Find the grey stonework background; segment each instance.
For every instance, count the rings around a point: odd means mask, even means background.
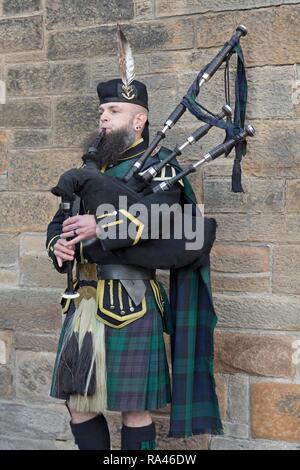
[[[194,187],[207,212],[218,219],[218,236],[212,255],[214,298],[219,320],[216,336],[215,366],[218,390],[225,430],[224,437],[203,436],[184,440],[165,439],[168,428],[168,408],[154,415],[159,435],[159,449],[300,449],[300,377],[293,347],[300,338],[300,131],[300,42],[299,38],[300,2],[261,0],[237,1],[167,0],[22,0],[2,0],[0,4],[0,192],[0,449],[64,449],[73,447],[64,404],[47,397],[61,319],[59,308],[60,294],[66,280],[52,269],[44,249],[45,229],[57,206],[57,201],[48,191],[63,171],[78,163],[83,141],[96,127],[98,106],[95,89],[97,81],[117,76],[115,29],[120,21],[133,46],[138,77],[149,85],[152,132],[159,129],[201,67],[211,59],[240,22],[248,26],[249,34],[243,41],[249,84],[249,102],[247,118],[256,128],[258,135],[248,144],[248,153],[243,163],[245,194],[234,194],[229,191],[232,159],[220,159],[193,176]],[[218,112],[223,103],[222,72],[202,90],[202,102]],[[198,126],[187,112],[169,135],[166,145],[180,143],[187,132]],[[221,138],[216,130],[185,156],[185,161],[195,160]],[[108,413],[115,448],[119,445],[120,417],[119,413]]]

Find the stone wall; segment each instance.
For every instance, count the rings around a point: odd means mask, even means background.
[[[300,446],[300,379],[296,348],[300,337],[300,131],[300,59],[299,36],[300,2],[277,0],[222,1],[182,0],[90,0],[1,0],[0,5],[0,264],[0,449],[58,449],[73,448],[64,405],[48,397],[48,392],[61,318],[58,304],[65,277],[54,272],[44,251],[45,227],[56,210],[57,201],[48,191],[62,172],[78,162],[83,141],[96,127],[98,105],[95,90],[97,81],[117,76],[115,29],[117,21],[122,23],[134,49],[137,75],[149,85],[152,133],[159,128],[202,66],[206,64],[229,37],[240,22],[247,26],[249,33],[243,41],[249,84],[249,102],[247,116],[258,132],[248,146],[248,153],[243,163],[244,194],[230,193],[231,159],[220,159],[192,177],[194,187],[207,212],[218,219],[218,237],[212,256],[214,298],[219,320],[216,336],[215,369],[225,431],[222,437],[203,436],[184,440],[165,439],[168,426],[168,408],[156,414],[160,449],[294,449]],[[223,103],[222,73],[218,73],[202,91],[202,103],[218,112]],[[197,123],[186,112],[165,145],[180,143],[188,131],[197,127]],[[216,130],[185,156],[185,161],[192,161],[220,140],[221,133]],[[108,413],[115,447],[119,445],[120,417],[118,413]]]

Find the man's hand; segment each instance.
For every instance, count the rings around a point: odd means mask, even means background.
[[[68,241],[65,246],[69,247],[83,240],[92,238],[96,236],[96,225],[95,216],[86,214],[84,215],[78,215],[70,217],[63,222],[62,230],[61,239],[72,238],[72,240]]]
[[[74,248],[74,243],[72,246],[71,244],[67,246],[67,241],[63,239],[58,239],[54,246],[54,251],[53,251],[56,257],[59,267],[62,267],[63,262],[66,261],[72,261],[74,258],[74,253],[75,255]]]

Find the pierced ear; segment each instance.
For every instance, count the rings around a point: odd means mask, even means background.
[[[138,126],[141,128],[146,124],[148,118],[146,114],[142,113],[135,115],[135,127]]]

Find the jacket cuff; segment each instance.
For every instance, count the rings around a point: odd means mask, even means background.
[[[57,259],[54,253],[54,246],[60,236],[61,235],[55,235],[49,242],[47,246],[48,256],[50,261],[52,261],[54,268],[60,273],[65,273],[67,269],[66,261],[65,263],[64,261],[61,267],[58,264]]]

